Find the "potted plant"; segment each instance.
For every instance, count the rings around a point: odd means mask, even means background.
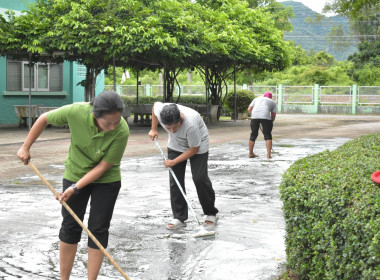
[[[236,101],[237,119],[244,119],[248,118],[248,112],[247,110],[249,105],[255,97],[253,92],[252,92],[248,90],[237,90],[236,93]],[[229,91],[227,95],[224,104],[227,110],[231,115],[232,120],[233,119],[235,118],[234,113],[234,107],[235,100],[233,91]]]

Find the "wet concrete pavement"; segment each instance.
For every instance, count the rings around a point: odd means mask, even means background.
[[[274,147],[275,153],[272,160],[250,159],[246,158],[246,143],[237,141],[232,143],[221,145],[210,150],[209,169],[216,193],[216,205],[220,211],[216,237],[209,239],[196,239],[191,236],[199,230],[197,222],[190,215],[187,228],[176,231],[167,231],[164,226],[171,216],[168,192],[168,172],[162,165],[162,161],[160,155],[127,159],[122,161],[123,186],[117,202],[111,229],[110,242],[108,251],[131,279],[202,279],[206,280],[229,279],[273,279],[281,273],[285,265],[284,224],[278,191],[281,175],[295,159],[327,149],[334,149],[348,139],[342,138],[328,141],[318,141],[307,139],[279,142]],[[60,223],[60,208],[49,190],[43,186],[8,187],[4,186],[0,190],[1,228],[0,279],[59,279],[58,258],[59,254],[57,235]],[[86,276],[86,237],[84,233],[71,278],[83,280]],[[186,183],[188,195],[199,218],[203,218],[191,179],[191,174],[188,173]],[[100,279],[121,279],[119,272],[107,261],[102,267]],[[264,150],[264,144],[259,142],[257,147],[259,152]],[[57,178],[46,176],[49,181]]]
[[[209,172],[216,194],[216,207],[220,210],[215,238],[196,239],[191,236],[200,229],[190,211],[187,227],[176,231],[169,231],[164,227],[171,217],[168,180],[169,175],[162,163],[161,155],[151,142],[156,151],[145,155],[124,157],[122,163],[122,188],[115,209],[110,231],[110,241],[107,250],[114,259],[131,279],[162,279],[215,280],[234,279],[255,280],[277,279],[284,269],[286,260],[284,240],[285,228],[278,188],[283,172],[297,159],[328,149],[332,150],[349,140],[346,136],[331,138],[299,138],[295,139],[283,138],[275,140],[273,157],[270,161],[265,160],[265,147],[262,138],[257,141],[255,148],[260,157],[251,160],[247,156],[247,140],[231,140],[210,145]],[[17,177],[12,180],[18,184],[0,183],[0,280],[27,279],[59,279],[59,264],[58,233],[61,221],[60,206],[49,189],[41,183],[30,184],[27,182],[39,182],[38,177],[30,172],[28,167],[21,166]],[[86,279],[87,247],[87,237],[84,232],[80,243],[71,279]],[[51,165],[43,174],[59,191],[61,178],[63,171],[63,163]],[[189,198],[199,219],[203,220],[199,204],[188,167],[185,183]],[[123,279],[119,272],[106,260],[103,265],[98,279]],[[165,147],[165,136],[160,141],[161,147]]]

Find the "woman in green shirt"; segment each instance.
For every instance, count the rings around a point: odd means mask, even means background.
[[[120,162],[128,141],[129,131],[127,123],[121,116],[125,105],[117,92],[105,91],[96,97],[92,103],[76,103],[64,106],[41,115],[31,129],[17,155],[26,165],[30,159],[30,148],[43,131],[48,123],[57,126],[68,125],[71,133],[71,141],[68,155],[65,162],[65,170],[63,178],[63,193],[60,194],[59,201],[65,201],[81,220],[83,220],[88,202],[91,196],[91,206],[88,223],[88,228],[103,246],[107,248],[110,223],[114,207],[121,185]],[[61,279],[69,279],[77,250],[77,244],[80,240],[82,229],[63,206],[62,213],[63,219],[59,235],[60,241],[60,263]],[[96,279],[98,275],[103,259],[103,254],[94,242],[89,237],[88,242],[88,279]]]

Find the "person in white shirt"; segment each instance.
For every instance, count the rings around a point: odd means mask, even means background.
[[[262,132],[266,143],[267,155],[267,159],[271,159],[272,141],[272,135],[273,123],[275,119],[277,110],[276,103],[272,99],[272,92],[265,92],[263,96],[258,97],[253,100],[249,106],[248,109],[249,114],[251,114],[251,131],[249,143],[249,157],[252,158],[259,156],[253,153],[253,149],[257,138],[260,125],[262,126]]]
[[[185,172],[188,159],[190,161],[192,176],[203,211],[206,216],[205,222],[205,226],[215,225],[217,220],[216,216],[218,210],[215,206],[215,193],[208,175],[208,163],[209,135],[208,130],[202,118],[199,113],[192,109],[178,104],[157,102],[153,105],[152,114],[152,122],[149,137],[153,140],[158,137],[157,127],[159,122],[169,135],[168,144],[168,159],[164,161],[164,165],[171,168],[185,192]],[[186,226],[185,222],[188,218],[188,209],[187,204],[174,179],[170,173],[170,192],[171,204],[173,215],[173,220],[167,225],[167,229],[176,229]]]

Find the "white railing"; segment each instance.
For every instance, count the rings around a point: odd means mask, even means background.
[[[282,98],[282,104],[307,104],[305,105],[313,104],[317,101],[321,105],[352,105],[354,94],[357,98],[357,105],[361,106],[376,105],[376,106],[380,105],[380,86],[360,86],[355,90],[356,86],[301,86],[281,86],[282,90],[280,90],[280,86],[246,86],[237,85],[236,90],[244,89],[252,91],[257,96],[262,95],[264,92],[269,91],[273,93],[273,100],[279,103],[279,98]],[[186,95],[205,95],[205,85],[181,85],[180,87],[176,85],[174,89],[174,97],[178,97],[179,93],[183,96]],[[138,85],[139,96],[163,96],[163,85]],[[137,90],[136,85],[117,85],[117,90],[120,94],[133,97],[136,96]],[[113,90],[113,85],[105,85],[105,90]],[[234,91],[234,86],[232,85],[228,85],[228,91]],[[316,98],[314,90],[318,89],[318,95]]]
[[[340,104],[351,105],[352,103],[352,88],[349,86],[320,86],[319,101],[320,105],[335,104]]]
[[[272,99],[277,102],[278,98],[278,87],[276,86],[248,86],[248,90],[251,91],[258,96],[263,94],[266,92],[271,92],[272,94]]]
[[[283,89],[282,99],[284,104],[312,104],[314,101],[314,87],[312,86],[284,86]]]
[[[380,105],[380,86],[359,86],[358,89],[358,104],[361,105]]]

